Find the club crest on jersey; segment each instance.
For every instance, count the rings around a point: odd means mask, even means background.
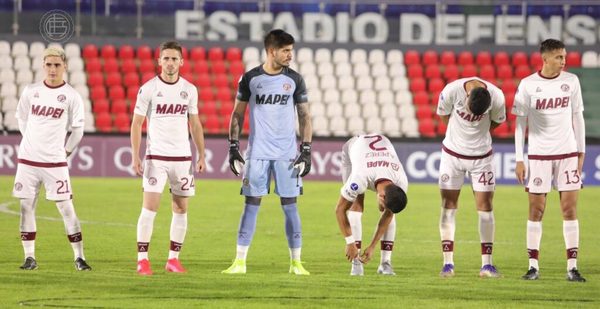
[[[568,92],[570,88],[568,84],[562,84],[561,86],[561,90],[564,92]]]
[[[181,91],[180,93],[180,97],[185,100],[186,99],[188,98],[188,93],[185,91]]]
[[[14,190],[17,191],[21,191],[23,188],[23,186],[20,182],[16,182],[14,185]]]
[[[285,83],[283,84],[283,88],[285,91],[289,91],[291,89],[291,85],[289,83]]]
[[[57,98],[58,102],[63,103],[64,103],[65,99],[66,101],[66,96],[63,94],[59,94]]]
[[[541,178],[537,177],[533,180],[533,184],[536,186],[541,186],[542,182],[543,182]]]

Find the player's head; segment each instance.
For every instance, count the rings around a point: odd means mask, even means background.
[[[158,62],[162,69],[162,74],[165,74],[170,77],[175,77],[179,74],[179,70],[183,63],[182,53],[182,49],[181,45],[177,42],[173,41],[163,42],[160,46],[160,54]]]
[[[479,116],[483,114],[487,111],[490,106],[491,102],[491,96],[489,92],[486,88],[482,87],[474,87],[470,92],[468,98],[468,107],[471,113],[477,116]]]
[[[64,51],[62,48],[53,46],[45,49],[43,53],[43,67],[45,71],[46,75],[46,82],[53,85],[63,82],[63,76],[66,69],[66,56]]]
[[[540,45],[540,52],[542,56],[543,62],[543,69],[549,70],[553,72],[558,72],[564,68],[566,60],[566,53],[565,44],[561,41],[554,39],[548,39],[543,41]]]
[[[405,209],[407,202],[407,197],[405,192],[398,186],[391,183],[384,188],[385,195],[384,200],[384,206],[388,209],[394,213],[398,213]]]
[[[284,67],[288,67],[292,59],[293,44],[295,43],[293,36],[286,32],[280,29],[276,29],[269,32],[265,37],[264,41],[264,45],[267,55],[268,59],[274,62],[277,66]]]

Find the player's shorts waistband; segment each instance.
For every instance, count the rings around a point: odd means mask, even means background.
[[[190,161],[192,160],[192,156],[176,157],[166,156],[154,155],[146,155],[145,159],[152,160],[171,161]]]
[[[578,152],[575,152],[566,154],[550,155],[528,155],[528,160],[559,160],[578,156]]]
[[[474,160],[487,158],[493,154],[493,150],[491,149],[486,153],[482,155],[474,156],[469,156],[460,154],[449,149],[446,146],[442,145],[442,150],[449,154],[453,156],[461,159]]]
[[[36,167],[47,168],[64,167],[68,166],[67,162],[52,162],[54,163],[40,162],[32,161],[24,159],[18,159],[18,163],[19,163]]]

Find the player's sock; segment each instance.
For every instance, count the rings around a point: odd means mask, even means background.
[[[294,260],[300,260],[301,258],[301,248],[289,248],[290,256],[291,259]]]
[[[36,225],[35,213],[35,209],[37,197],[32,199],[21,199],[20,202],[21,213],[20,222],[20,226],[22,245],[24,250],[24,254],[25,258],[30,257],[35,258],[35,241],[37,228]]]
[[[495,227],[495,220],[494,216],[493,211],[485,212],[487,211],[478,211],[479,219],[479,232],[481,245],[482,263],[482,267],[486,265],[492,265],[492,254],[494,237]]]
[[[242,260],[246,260],[249,247],[250,246],[237,245],[236,250],[236,259]]]
[[[256,222],[259,209],[258,205],[245,204],[244,210],[241,217],[238,232],[237,245],[249,247],[251,243],[256,227]]]
[[[302,233],[301,222],[298,211],[296,203],[292,203],[290,204],[282,205],[282,208],[285,214],[285,229],[289,248],[302,248]]]
[[[65,229],[72,247],[74,254],[74,259],[81,258],[85,261],[85,257],[83,251],[83,245],[80,222],[76,215],[72,201],[73,200],[66,200],[57,202],[56,201],[56,205],[60,213],[63,218]]]
[[[577,267],[577,259],[579,243],[579,227],[578,220],[564,220],[563,223],[563,234],[565,242],[567,255],[567,271]]]
[[[453,253],[455,230],[455,219],[456,209],[447,209],[442,207],[439,226],[442,246],[444,265],[449,264],[454,264],[453,259]]]
[[[359,250],[361,249],[362,239],[362,212],[353,211],[349,211],[346,213],[350,224],[352,235],[355,240],[356,245]]]
[[[395,215],[393,215],[392,220],[389,225],[387,229],[382,237],[380,244],[381,244],[381,252],[380,263],[387,262],[391,263],[392,252],[394,244],[396,231],[396,226]]]
[[[138,220],[137,229],[137,235],[138,257],[138,261],[143,260],[148,258],[149,243],[152,235],[153,229],[153,223],[156,216],[157,212],[142,208],[141,213]]]
[[[184,241],[187,229],[187,213],[180,214],[173,212],[172,216],[172,220],[170,230],[170,246],[169,255],[168,259],[178,258],[180,251]]]
[[[529,268],[533,267],[534,268],[539,270],[539,265],[538,261],[539,257],[539,251],[542,235],[542,221],[533,221],[527,220],[527,247],[529,259]]]

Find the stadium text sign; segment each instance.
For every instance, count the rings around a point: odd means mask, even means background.
[[[594,45],[600,43],[600,21],[586,15],[576,15],[565,18],[559,15],[544,19],[540,16],[496,15],[440,14],[433,18],[417,13],[402,13],[397,20],[388,19],[384,16],[375,12],[362,13],[353,18],[346,12],[338,13],[334,16],[322,13],[305,13],[298,19],[291,12],[271,13],[243,12],[238,15],[228,11],[216,11],[207,16],[203,11],[177,11],[175,17],[175,35],[177,39],[193,40],[228,41],[246,40],[262,42],[265,31],[275,28],[281,28],[292,34],[299,41],[313,43],[345,43],[350,42],[368,44],[379,44],[387,42],[394,42],[409,45],[460,45],[478,43],[493,43],[497,45],[537,45],[546,38],[560,38],[567,44]]]
[[[134,177],[135,175],[131,167],[131,151],[129,138],[125,136],[85,136],[81,144],[70,157],[68,161],[72,176]],[[400,159],[411,182],[422,182],[437,183],[441,144],[437,143],[395,143],[396,150]],[[341,181],[342,148],[344,141],[313,141],[312,168],[307,179],[318,180],[330,180]],[[226,139],[206,138],[206,173],[199,178],[230,179],[236,179],[229,170],[228,161],[228,144]],[[496,168],[496,176],[498,184],[516,184],[514,169],[516,165],[513,144],[498,144],[494,145]],[[14,175],[16,171],[18,147],[20,140],[20,135],[3,136],[0,142],[0,175]],[[586,161],[584,167],[584,177],[586,185],[600,185],[600,145],[587,145]],[[242,142],[241,148],[246,149],[245,142]]]

